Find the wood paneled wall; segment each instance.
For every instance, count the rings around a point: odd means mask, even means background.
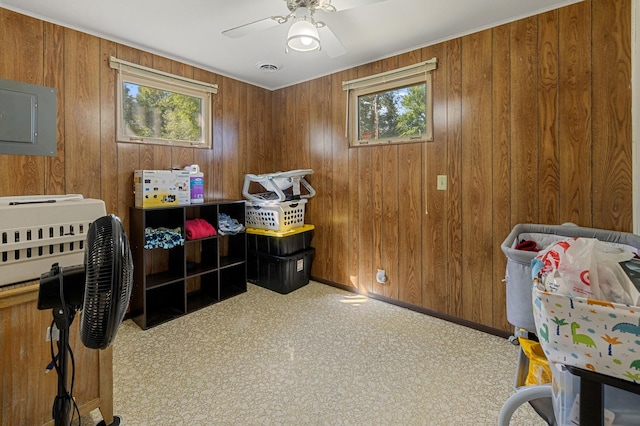
[[[244,173],[264,173],[272,171],[273,151],[269,145],[271,138],[271,92],[257,87],[139,50],[0,8],[0,78],[53,87],[58,90],[57,115],[57,157],[0,155],[0,196],[77,193],[87,197],[105,200],[107,212],[119,215],[128,227],[129,206],[133,205],[132,174],[135,169],[164,169],[198,163],[204,171],[206,197],[240,199]],[[115,117],[116,71],[110,68],[108,62],[110,56],[179,75],[219,85],[219,93],[213,96],[213,150],[121,143],[115,142]]]
[[[307,221],[317,227],[314,242],[316,253],[312,271],[314,277],[497,329],[511,331],[505,311],[504,275],[506,260],[499,246],[516,223],[575,223],[579,225],[630,232],[632,228],[631,127],[631,2],[627,0],[588,0],[580,3],[273,92],[273,140],[280,144],[281,169],[312,168],[316,173],[309,178],[319,194],[307,204]],[[434,142],[422,144],[349,148],[344,129],[346,96],[341,87],[341,82],[408,65],[437,56],[439,65],[434,74]],[[436,175],[448,175],[448,190],[436,191]],[[376,268],[385,268],[389,279],[384,286],[375,281]]]
[[[0,77],[58,88],[58,153],[57,157],[0,156],[0,195],[79,193],[106,201],[107,211],[120,215],[128,224],[128,207],[133,204],[132,170],[157,169],[197,162],[205,171],[207,198],[241,198],[242,175],[311,167],[316,173],[309,178],[319,194],[307,204],[307,222],[315,225],[313,277],[508,332],[503,279],[506,262],[499,245],[517,222],[560,223],[570,221],[585,226],[625,231],[632,230],[631,131],[631,0],[588,0],[581,3],[272,92],[132,48],[5,10],[0,8]],[[214,98],[214,145],[212,150],[115,143],[115,73],[107,64],[111,56],[219,85],[219,93]],[[345,134],[345,97],[341,82],[434,58],[440,60],[434,75],[434,142],[349,149]],[[384,286],[375,282],[376,268],[384,268],[390,280]],[[436,175],[448,175],[448,190],[436,191]]]

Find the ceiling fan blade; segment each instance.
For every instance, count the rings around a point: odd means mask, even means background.
[[[321,49],[325,51],[330,58],[335,58],[341,56],[347,52],[346,48],[344,47],[330,28],[325,26],[318,29],[320,37]]]
[[[381,2],[387,0],[331,0],[331,5],[334,6],[337,11],[341,11],[359,7]]]
[[[270,28],[279,24],[277,21],[269,17],[256,21],[236,27],[223,31],[222,34],[228,37],[233,38],[239,38],[247,35],[254,32]]]

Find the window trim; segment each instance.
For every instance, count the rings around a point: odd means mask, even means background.
[[[433,87],[431,71],[437,68],[437,59],[433,58],[428,61],[358,79],[342,82],[343,90],[347,91],[346,124],[345,135],[349,140],[349,147],[376,146],[394,144],[419,143],[433,141]],[[426,101],[426,134],[419,137],[398,138],[374,140],[369,139],[363,140],[358,140],[358,97],[416,85],[423,82],[427,85],[425,89]]]
[[[180,146],[211,149],[212,145],[212,114],[211,95],[217,93],[218,84],[211,84],[175,75],[121,60],[114,57],[110,57],[110,66],[118,71],[117,85],[116,128],[116,140],[120,142]],[[129,82],[135,84],[186,95],[202,99],[202,122],[203,142],[198,142],[153,138],[134,137],[125,135],[123,124],[123,82]]]

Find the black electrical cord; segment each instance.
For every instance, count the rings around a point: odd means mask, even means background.
[[[52,360],[50,364],[55,368],[58,379],[60,382],[62,376],[62,372],[59,364],[60,360],[59,359],[60,353],[54,354],[54,346],[53,342],[55,339],[51,335],[50,344],[50,351]],[[73,400],[70,393],[66,390],[66,383],[62,383],[65,399],[69,399]],[[55,420],[56,414],[56,403],[54,400],[54,404],[52,410],[52,416]],[[53,320],[51,324],[51,331],[55,325],[55,320]]]
[[[69,422],[73,422],[73,421],[77,412],[78,418],[78,426],[81,426],[81,418],[79,408],[73,397],[73,390],[75,378],[75,362],[72,349],[68,340],[66,345],[71,362],[71,377],[70,390],[67,390],[67,383],[62,383],[62,389],[64,394],[64,398],[73,404],[72,416]],[[69,308],[66,303],[64,295],[64,290],[63,273],[59,270],[59,295],[62,307],[64,327],[69,332],[71,320],[69,313]],[[50,341],[52,362],[55,368],[60,381],[62,376],[62,372],[60,368],[60,352],[56,355],[54,354],[53,343],[53,337]],[[52,330],[55,323],[55,317],[52,322],[51,329]],[[53,417],[55,418],[55,403],[54,401]]]
[[[54,353],[54,347],[53,343],[54,339],[53,336],[53,332],[55,325],[55,318],[51,323],[49,330],[50,330],[50,336],[49,334],[50,340],[50,347],[51,359],[52,359],[51,363],[47,366],[47,370],[51,370],[51,369],[55,368],[57,373],[59,368],[57,363],[58,355]]]
[[[50,328],[50,352],[52,361],[49,365],[55,368],[56,372],[59,378],[61,373],[59,368],[58,361],[58,355],[54,353],[54,346],[53,342],[54,340],[53,335],[53,331],[55,324],[55,319],[53,319]],[[52,410],[52,418],[56,419],[55,418],[55,401]]]
[[[70,388],[69,397],[73,405],[73,412],[71,422],[73,422],[76,412],[78,416],[78,426],[81,426],[82,423],[79,408],[73,396],[72,398],[75,379],[75,361],[74,357],[73,352],[69,343],[68,342],[67,346],[71,362],[71,381]]]
[[[78,419],[78,426],[81,426],[81,417],[78,405],[72,396],[75,379],[75,360],[71,346],[67,343],[67,350],[68,350],[71,362],[71,386],[68,392],[66,388],[66,384],[63,384],[64,394],[65,392],[65,398],[69,400],[73,405],[73,411],[71,421],[72,423],[77,413]],[[50,364],[55,369],[58,376],[62,375],[59,364],[59,354],[55,354],[54,351],[53,339],[51,339],[50,346],[51,356],[52,360]],[[52,417],[55,417],[55,404],[52,413]],[[51,327],[55,324],[52,320]],[[48,365],[47,370],[50,369]]]

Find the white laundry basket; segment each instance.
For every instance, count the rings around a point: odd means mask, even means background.
[[[301,199],[293,201],[272,203],[266,203],[246,202],[245,219],[246,226],[251,228],[264,229],[278,231],[286,231],[304,225],[304,219],[306,199]]]

